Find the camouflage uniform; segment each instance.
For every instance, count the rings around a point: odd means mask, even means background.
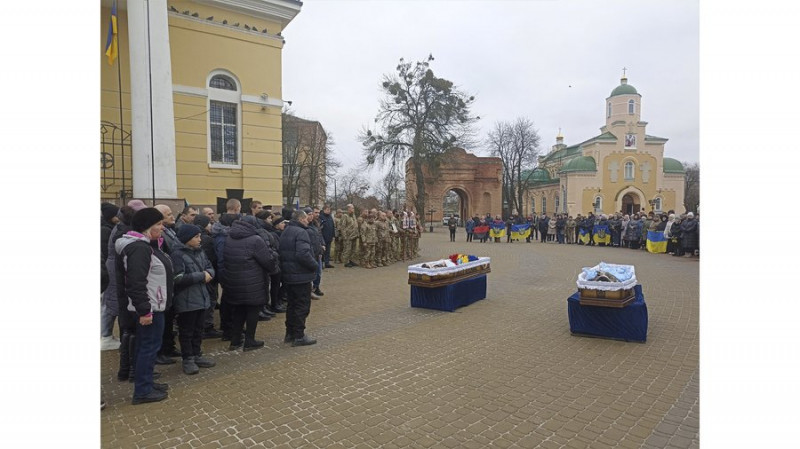
[[[340,229],[341,223],[342,220],[340,216],[334,216],[334,223],[335,233],[332,257],[334,261],[338,263],[342,263],[343,244],[342,233]]]
[[[356,224],[354,217],[352,215],[345,213],[340,220],[339,226],[337,228],[341,234],[342,244],[341,258],[343,263],[356,262],[355,251],[356,240],[358,236]]]
[[[390,252],[389,257],[390,263],[396,262],[402,259],[400,253],[401,247],[400,242],[400,238],[401,224],[397,218],[392,215],[388,221],[388,229],[390,237]],[[397,232],[393,232],[393,228],[397,230]]]
[[[386,246],[386,240],[389,235],[389,230],[386,224],[386,218],[375,220],[375,232],[377,235],[378,242],[375,246],[375,267],[384,267],[389,264],[386,258],[387,247]]]
[[[363,245],[363,268],[375,268],[376,245],[378,241],[377,231],[377,227],[373,217],[370,217],[361,223],[361,237]]]

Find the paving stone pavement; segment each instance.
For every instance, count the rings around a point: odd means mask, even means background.
[[[239,448],[262,447],[321,448],[539,448],[699,448],[699,263],[695,260],[634,250],[535,243],[466,243],[462,231],[454,244],[444,228],[421,238],[422,255],[412,263],[438,259],[455,252],[492,257],[486,299],[450,313],[410,307],[406,263],[373,269],[341,267],[324,270],[321,301],[313,301],[307,332],[319,340],[318,345],[295,348],[283,344],[283,316],[259,324],[256,337],[267,341],[264,349],[246,353],[227,351],[227,341],[203,340],[203,352],[217,361],[217,366],[190,377],[183,374],[179,363],[155,368],[170,385],[170,398],[160,403],[131,406],[132,383],[116,381],[117,351],[101,352],[102,385],[108,406],[101,414],[101,446],[111,448]],[[635,265],[650,315],[646,344],[575,336],[569,333],[566,300],[576,289],[575,281],[581,268],[602,261]]]

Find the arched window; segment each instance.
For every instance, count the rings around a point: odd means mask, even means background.
[[[597,214],[602,213],[602,199],[599,195],[595,197],[594,202],[594,213]]]
[[[629,115],[633,115],[635,112],[635,103],[633,99],[632,99],[628,101],[628,113]]]
[[[624,166],[624,176],[627,181],[634,180],[634,170],[635,164],[631,161],[627,161]]]
[[[554,203],[555,207],[554,210],[557,214],[559,211],[560,201],[560,197],[557,195],[556,194]]]
[[[660,197],[658,197],[654,199],[653,205],[653,209],[657,212],[661,212],[662,210],[662,198]]]
[[[611,115],[611,103],[610,101],[607,105],[607,117],[610,117]]]
[[[535,201],[535,197],[531,199],[531,210],[534,215],[535,213],[535,206],[536,202]]]
[[[233,76],[215,71],[210,77],[208,84],[208,131],[209,165],[216,168],[241,168],[241,129],[240,125],[241,103],[241,94],[238,83]]]
[[[546,201],[546,197],[543,197],[542,200],[542,206],[541,213],[543,214],[547,214]]]

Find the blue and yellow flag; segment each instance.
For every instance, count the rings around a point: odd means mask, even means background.
[[[590,233],[588,232],[584,229],[579,229],[579,234],[578,241],[587,244],[590,242]]]
[[[489,236],[493,238],[500,238],[506,236],[506,227],[505,223],[501,223],[497,224],[493,223],[490,226]]]
[[[109,65],[113,65],[114,60],[118,57],[118,29],[117,2],[114,0],[112,3],[111,15],[107,37],[107,41],[105,49],[105,55],[107,56]]]
[[[593,226],[593,239],[596,244],[604,243],[609,246],[611,243],[610,227],[606,224],[599,224]]]
[[[649,252],[654,253],[665,253],[667,246],[667,240],[664,235],[664,231],[648,231],[647,236],[646,244],[646,248]]]
[[[511,235],[512,239],[521,239],[528,238],[531,233],[531,224],[519,224],[517,225],[512,225],[511,231]]]

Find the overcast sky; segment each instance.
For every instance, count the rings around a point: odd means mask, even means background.
[[[431,66],[436,75],[453,81],[461,90],[476,96],[472,112],[479,117],[478,136],[482,141],[495,122],[525,117],[532,120],[542,139],[542,153],[550,150],[560,127],[568,146],[598,135],[605,122],[605,99],[620,82],[623,67],[627,68],[628,81],[642,96],[642,120],[648,122],[647,134],[668,138],[664,156],[697,163],[699,143],[698,1],[596,1],[592,0],[530,1],[385,1],[305,0],[301,11],[283,32],[286,42],[283,52],[283,98],[293,102],[291,109],[299,116],[320,121],[324,128],[333,134],[335,155],[343,164],[340,175],[364,160],[357,134],[364,126],[373,126],[381,93],[379,87],[382,75],[393,73],[400,58],[417,62],[432,54],[435,58]],[[465,148],[478,154],[487,154],[485,148]],[[373,181],[381,176],[377,169],[368,175]]]

